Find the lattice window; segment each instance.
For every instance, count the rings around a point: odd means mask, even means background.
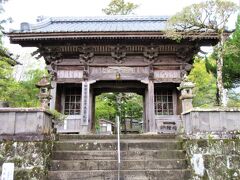
[[[158,115],[172,115],[174,114],[173,105],[173,92],[170,90],[158,90],[156,91],[155,92],[154,102],[155,106],[155,114]]]
[[[73,87],[71,88],[67,88],[65,92],[65,103],[64,114],[69,115],[80,115],[81,113],[81,87]]]

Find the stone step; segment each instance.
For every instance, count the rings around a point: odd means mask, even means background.
[[[50,170],[55,171],[70,170],[74,171],[85,170],[117,170],[118,168],[118,161],[116,160],[81,160],[77,161],[73,160],[56,160],[52,161]],[[146,161],[140,160],[142,161],[136,160],[127,160],[121,161],[121,164],[120,169],[123,170],[147,170],[168,169],[182,169],[187,168],[187,164],[186,160],[182,159],[168,159],[164,160],[158,160]]]
[[[185,180],[189,179],[190,175],[190,170],[179,170],[168,169],[164,170],[121,170],[120,173],[120,179],[123,180]],[[94,170],[90,171],[49,171],[48,174],[49,180],[116,180],[118,176],[118,171],[108,170]]]
[[[96,140],[94,141],[86,141],[82,142],[76,141],[64,141],[56,142],[54,148],[54,150],[61,151],[83,151],[90,150],[88,151],[95,150],[93,151],[99,150],[97,151],[113,150],[117,150],[117,142],[112,141],[100,140]],[[127,140],[129,141],[122,141],[120,145],[121,150],[173,150],[182,149],[182,143],[175,141],[145,141],[147,142],[141,141],[131,141]]]
[[[90,135],[70,134],[58,134],[57,137],[58,140],[85,140],[90,139],[94,140],[99,139],[117,139],[117,136],[115,135],[98,135],[94,134]],[[174,134],[125,134],[121,134],[120,137],[120,139],[155,139],[175,139],[176,137],[176,135]]]
[[[185,151],[181,150],[151,150],[145,151],[139,150],[135,151],[131,150],[133,151],[121,151],[121,159],[124,160],[146,160],[167,159],[184,159],[185,157]],[[117,158],[117,151],[54,151],[53,154],[53,160],[116,160]]]

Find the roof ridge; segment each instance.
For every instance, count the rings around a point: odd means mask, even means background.
[[[70,16],[56,17],[52,17],[50,18],[52,22],[65,22],[67,21],[72,22],[77,21],[81,22],[85,21],[92,22],[96,21],[100,22],[105,21],[125,21],[161,21],[165,21],[170,17],[168,16],[138,16],[130,15],[132,16],[124,15],[110,15],[112,16],[107,15],[105,16],[79,16],[81,17],[74,16]]]

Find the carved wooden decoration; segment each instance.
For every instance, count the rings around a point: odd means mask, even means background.
[[[184,46],[180,47],[177,49],[176,56],[180,59],[186,62],[191,62],[194,55],[195,54],[199,51],[199,47],[195,46],[191,46],[183,47]]]
[[[150,62],[154,62],[154,61],[158,56],[159,55],[158,48],[157,46],[152,45],[148,47],[145,47],[143,54],[146,59],[147,57],[147,61]]]
[[[125,46],[121,46],[118,44],[117,46],[112,48],[112,50],[111,54],[112,58],[117,62],[115,63],[123,63],[123,60],[126,56],[126,48]]]
[[[94,55],[94,49],[92,47],[88,47],[85,45],[83,46],[78,48],[80,52],[79,56],[80,62],[84,64],[88,63],[92,63],[93,59],[92,58]]]
[[[46,62],[46,64],[51,64],[52,61],[55,61],[60,60],[61,61],[63,57],[61,51],[59,47],[49,48],[51,47],[43,47],[41,44],[37,47],[39,48],[30,55],[34,56],[37,55],[36,59],[38,59],[42,57],[44,57],[44,58]]]
[[[58,64],[63,61],[63,56],[61,52],[60,47],[56,47],[52,48],[48,47],[44,47],[40,44],[37,50],[32,53],[33,56],[38,55],[36,58],[38,59],[42,57],[44,57],[45,60],[47,65],[47,69],[52,77],[52,80],[56,80],[57,76],[57,67],[56,69],[57,64]]]

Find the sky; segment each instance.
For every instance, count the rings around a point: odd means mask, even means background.
[[[43,15],[44,16],[95,16],[104,15],[102,9],[106,7],[110,2],[112,0],[9,0],[5,7],[7,14],[14,19],[13,27],[18,29],[21,22],[28,22],[32,23],[36,21],[37,16]],[[191,4],[200,2],[205,0],[124,0],[129,1],[139,5],[139,8],[135,12],[136,15],[172,15],[181,10],[185,6],[187,6]],[[231,0],[238,4],[240,0]]]

